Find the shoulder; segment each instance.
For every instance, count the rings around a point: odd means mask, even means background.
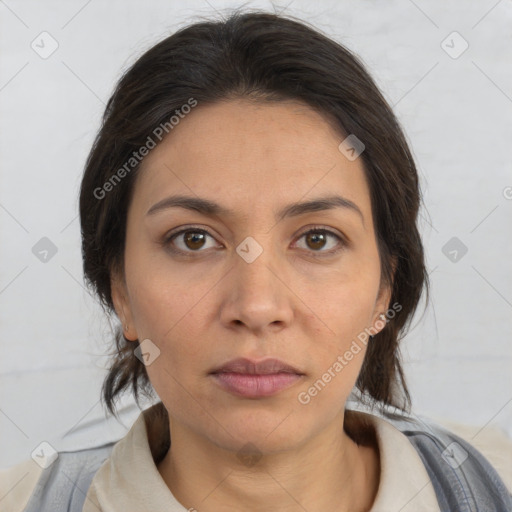
[[[476,427],[439,418],[428,417],[382,408],[371,410],[372,414],[389,423],[407,437],[416,450],[431,480],[439,502],[458,511],[461,501],[477,510],[488,510],[487,506],[490,502],[496,507],[492,510],[512,510],[512,440],[505,432],[494,426]]]
[[[460,503],[462,495],[465,504],[472,504],[477,511],[479,506],[486,510],[485,505],[492,502],[496,510],[512,510],[512,483],[511,478],[512,442],[505,433],[494,427],[476,427],[418,416],[400,417],[394,414],[387,414],[387,419],[407,436],[420,455],[433,483],[440,502],[455,506]]]
[[[37,464],[32,459],[28,459],[17,464],[9,468],[0,470],[0,510],[7,512],[22,512],[25,508],[43,472],[43,468]]]
[[[475,448],[489,461],[503,481],[509,491],[512,493],[512,439],[502,430],[495,426],[478,427],[437,418],[436,422],[440,425],[464,440]]]
[[[56,452],[56,456],[41,466],[31,459],[26,460],[10,468],[0,471],[0,512],[47,511],[58,512],[52,508],[52,504],[58,503],[62,505],[62,510],[79,510],[72,507],[76,501],[83,501],[80,493],[73,493],[74,486],[80,489],[87,489],[90,484],[95,473],[109,456],[115,443],[111,442],[102,445],[75,451],[66,451]],[[75,485],[70,487],[70,481]]]

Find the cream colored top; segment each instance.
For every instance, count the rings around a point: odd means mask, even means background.
[[[159,473],[151,452],[144,415],[141,413],[127,434],[115,444],[110,455],[95,474],[84,504],[83,512],[139,512],[144,510],[174,512],[187,512],[198,504],[180,504],[174,497]],[[434,490],[422,461],[407,437],[383,418],[365,413],[356,413],[368,416],[374,426],[380,454],[381,470],[379,489],[370,512],[439,512],[439,508]],[[479,429],[447,422],[443,425],[472,444],[491,462],[509,490],[512,490],[512,440],[496,428],[486,428],[473,438]],[[6,470],[0,471],[0,512],[22,512],[42,470],[36,463],[30,459]]]

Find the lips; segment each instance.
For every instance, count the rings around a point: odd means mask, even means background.
[[[238,358],[230,361],[215,369],[211,373],[215,374],[222,373],[234,373],[254,375],[265,375],[283,373],[302,375],[305,375],[296,368],[278,359],[271,358],[258,362],[245,358]]]
[[[216,383],[224,390],[239,397],[254,399],[269,397],[278,393],[292,386],[300,380],[305,374],[294,367],[278,359],[271,358],[258,362],[243,358],[239,358],[230,361],[217,368],[210,373]]]

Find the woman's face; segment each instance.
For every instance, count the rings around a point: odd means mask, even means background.
[[[380,289],[380,264],[371,212],[370,198],[360,157],[350,161],[337,147],[343,140],[319,113],[302,104],[289,102],[255,104],[243,99],[196,106],[143,161],[128,214],[124,279],[111,280],[116,311],[128,326],[125,337],[142,342],[150,381],[168,411],[172,428],[179,428],[234,452],[250,442],[263,453],[294,448],[342,421],[345,402],[356,381],[365,353],[366,329],[384,326],[378,316],[388,310],[390,288]],[[265,378],[268,386],[254,392],[255,376],[236,381],[236,388],[225,388],[220,377],[210,372],[239,356],[257,361],[275,357],[298,370],[301,375]],[[178,195],[217,204],[215,214],[183,207],[156,204]],[[297,205],[338,195],[354,205],[305,209]],[[273,388],[271,381],[285,383],[284,389]]]

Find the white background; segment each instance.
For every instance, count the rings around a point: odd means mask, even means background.
[[[0,467],[7,467],[27,458],[41,441],[47,440],[59,449],[72,449],[122,437],[139,412],[129,397],[124,400],[123,425],[111,419],[107,423],[99,399],[107,352],[111,346],[109,325],[97,304],[83,287],[77,200],[82,170],[105,105],[121,72],[154,43],[201,16],[226,14],[241,3],[197,0],[186,3],[175,1],[5,1],[0,2],[1,61],[0,66],[0,343]],[[288,0],[282,3],[246,2],[248,8],[282,11],[310,22],[360,55],[403,124],[420,172],[425,203],[420,222],[432,284],[432,302],[421,320],[421,309],[403,346],[406,371],[416,413],[484,427],[489,424],[503,428],[512,436],[512,158],[512,2],[508,1],[330,1]],[[45,30],[58,42],[58,49],[45,60],[30,47]],[[50,238],[58,252],[45,264],[32,253],[32,248],[42,237]],[[468,253],[454,263],[441,250],[453,236],[468,247]],[[457,31],[470,46],[457,58],[452,58],[442,47],[443,40],[457,52],[464,42],[451,32]]]

